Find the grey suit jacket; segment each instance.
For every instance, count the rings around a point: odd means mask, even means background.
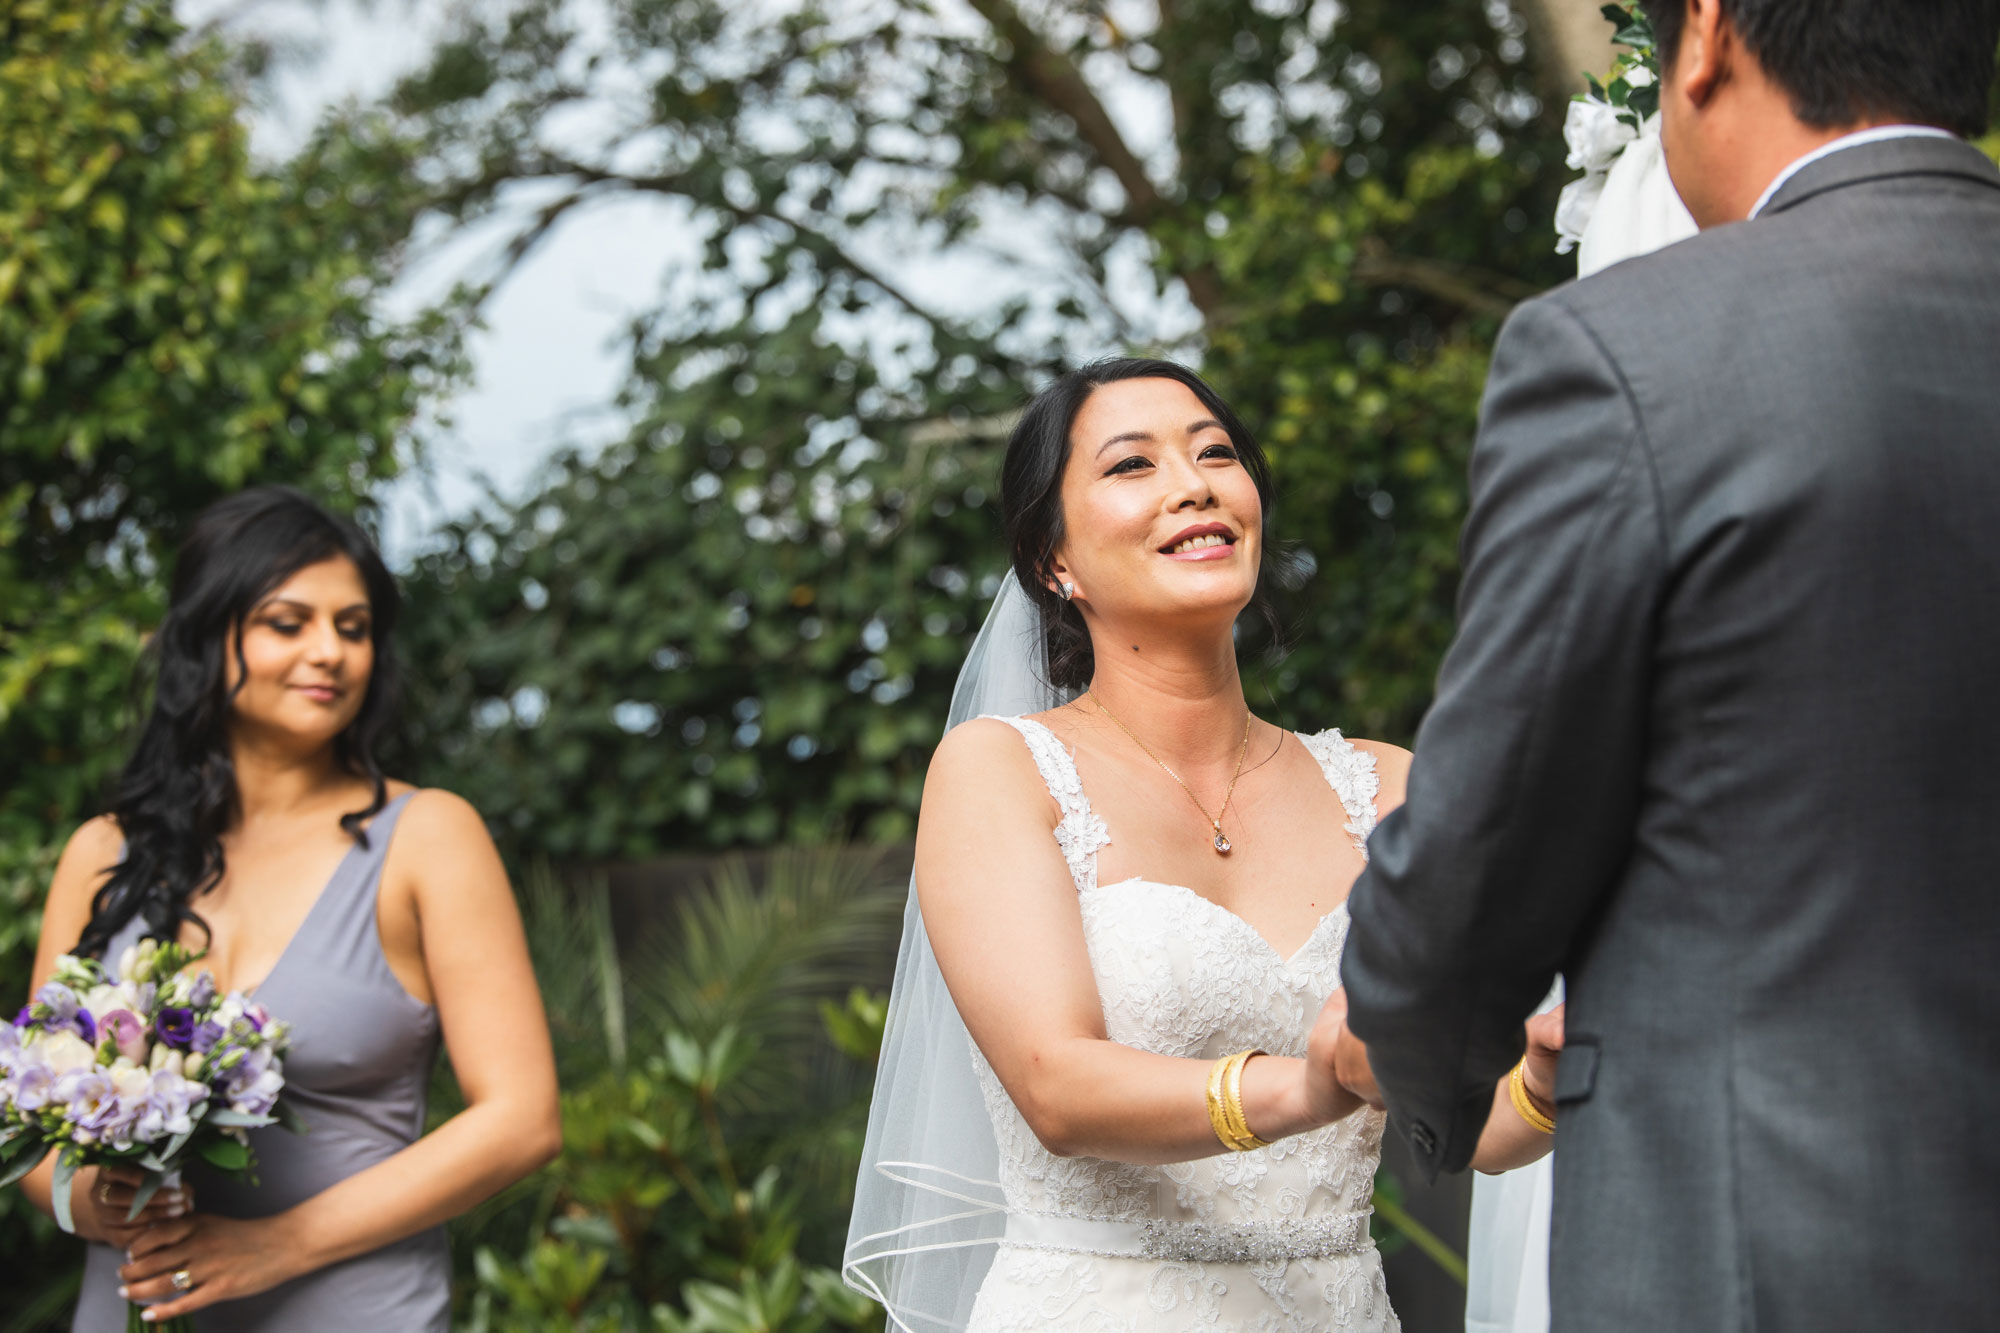
[[[1941,1330],[2000,1326],[2000,171],[1958,141],[1907,139],[1845,149],[1800,171],[1756,221],[1725,227],[1527,303],[1509,321],[1498,344],[1474,454],[1460,628],[1417,743],[1407,802],[1372,838],[1372,864],[1353,891],[1344,969],[1353,1030],[1365,1040],[1395,1121],[1430,1171],[1464,1167],[1531,1012],[1559,970],[1569,982],[1568,1046],[1559,1068],[1552,1290],[1557,1330]]]

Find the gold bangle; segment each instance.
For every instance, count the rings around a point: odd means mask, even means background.
[[[1242,1065],[1251,1055],[1263,1053],[1247,1051],[1220,1058],[1211,1064],[1207,1086],[1207,1103],[1211,1127],[1222,1145],[1231,1152],[1244,1152],[1268,1145],[1248,1131],[1243,1121],[1240,1106],[1240,1073]],[[1232,1099],[1235,1104],[1234,1113],[1231,1106]]]
[[[1230,1057],[1224,1057],[1215,1061],[1211,1065],[1207,1082],[1206,1099],[1210,1125],[1217,1138],[1225,1148],[1234,1151],[1240,1150],[1233,1138],[1227,1122],[1223,1099],[1223,1079]]]
[[[1242,1072],[1249,1059],[1265,1053],[1260,1050],[1248,1050],[1233,1056],[1225,1073],[1224,1106],[1231,1132],[1246,1151],[1269,1146],[1268,1142],[1260,1138],[1249,1128],[1243,1107],[1241,1091]]]
[[[1541,1112],[1534,1104],[1525,1085],[1525,1058],[1513,1068],[1508,1077],[1510,1101],[1520,1117],[1536,1130],[1545,1134],[1554,1134],[1556,1127],[1555,1120]]]

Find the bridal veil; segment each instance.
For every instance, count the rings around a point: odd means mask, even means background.
[[[885,1306],[890,1328],[910,1333],[963,1328],[1005,1225],[1005,1204],[998,1178],[998,1147],[972,1065],[972,1040],[945,985],[923,927],[913,876],[842,1272],[848,1284]],[[948,714],[947,729],[977,716],[1031,714],[1057,706],[1066,698],[1046,683],[1040,623],[1032,602],[1010,570],[960,672]]]

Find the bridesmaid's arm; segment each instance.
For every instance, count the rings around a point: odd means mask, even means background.
[[[1208,1121],[1206,1091],[1211,1061],[1159,1055],[1110,1041],[1087,952],[1076,888],[1052,834],[1057,812],[1019,735],[1004,723],[982,719],[956,727],[939,747],[927,779],[917,841],[916,882],[923,919],[945,981],[972,1037],[1040,1142],[1056,1154],[1157,1165],[1214,1156],[1225,1151]],[[1323,1023],[1311,1046],[1324,1060],[1258,1057],[1244,1066],[1242,1083],[1245,1118],[1255,1134],[1272,1141],[1338,1120],[1361,1104],[1333,1081],[1330,1057],[1333,1028]]]
[[[558,1091],[549,1034],[517,907],[503,867],[476,810],[450,792],[424,791],[405,809],[384,870],[384,892],[400,879],[412,890],[421,928],[423,966],[438,1008],[445,1043],[467,1108],[405,1149],[273,1218],[239,1221],[201,1214],[153,1228],[133,1247],[137,1258],[120,1271],[133,1298],[166,1301],[149,1308],[149,1319],[176,1318],[218,1301],[250,1295],[445,1222],[554,1159],[562,1146]],[[184,1267],[194,1276],[195,1289],[173,1301],[169,1275]]]

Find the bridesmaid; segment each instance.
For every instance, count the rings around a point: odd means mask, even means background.
[[[34,984],[70,949],[113,959],[144,935],[207,949],[203,965],[224,989],[245,989],[295,1028],[287,1081],[310,1132],[254,1131],[260,1185],[192,1172],[182,1193],[160,1196],[134,1226],[124,1222],[136,1175],[79,1171],[71,1188],[78,1232],[92,1243],[73,1333],[120,1333],[130,1301],[148,1303],[149,1320],[191,1315],[202,1333],[304,1333],[357,1327],[383,1333],[450,1328],[449,1266],[442,1224],[549,1161],[561,1147],[556,1080],[544,1016],[511,886],[479,815],[462,798],[383,777],[373,751],[390,726],[397,681],[390,639],[400,600],[390,573],[359,529],[289,489],[257,488],[218,502],[201,516],[178,558],[168,613],[150,649],[158,671],[154,703],[109,812],[76,831],[59,862],[45,910]],[[425,1093],[441,1036],[468,1106],[425,1135]],[[36,1205],[50,1207],[48,1163],[22,1183]]]

